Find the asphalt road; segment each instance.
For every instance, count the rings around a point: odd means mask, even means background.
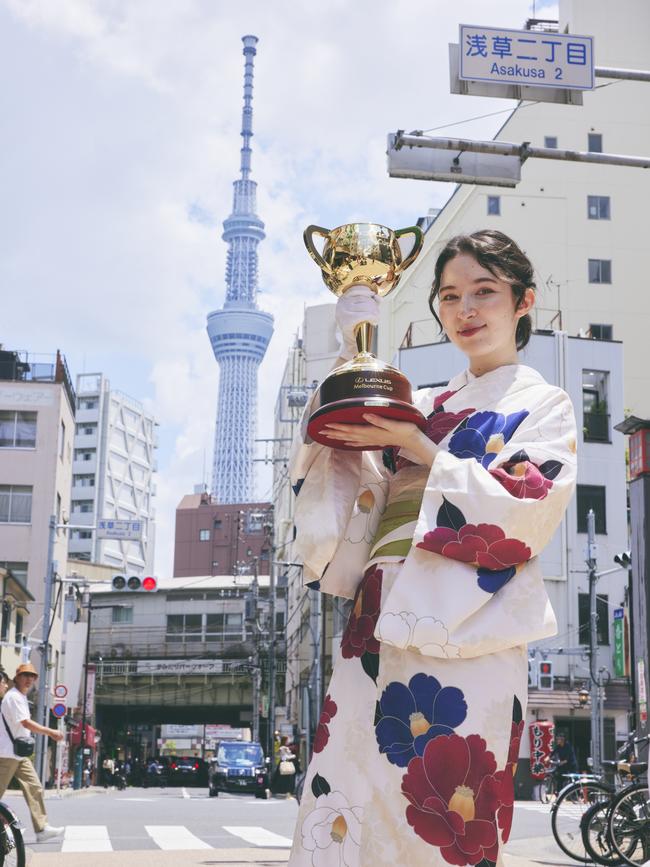
[[[46,799],[50,824],[65,826],[65,836],[43,844],[36,844],[27,809],[20,793],[8,792],[4,797],[20,818],[25,829],[25,841],[31,852],[30,867],[75,867],[82,864],[146,867],[150,865],[194,865],[250,863],[269,864],[287,860],[298,809],[294,799],[256,800],[253,796],[221,794],[218,798],[208,798],[207,789],[180,788],[152,789],[130,788],[122,792],[94,788],[59,798],[49,791]],[[533,802],[518,802],[511,837],[506,851],[516,857],[509,859],[512,867],[537,860],[543,863],[568,864],[551,837],[548,806]]]

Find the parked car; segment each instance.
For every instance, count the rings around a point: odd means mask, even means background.
[[[270,761],[265,757],[261,745],[256,742],[247,742],[222,740],[217,742],[214,757],[210,760],[208,772],[209,797],[217,797],[220,791],[254,793],[256,798],[266,799],[270,798]]]
[[[205,760],[190,756],[188,757],[171,757],[168,761],[165,772],[168,785],[197,786],[205,786],[207,781],[207,769]]]

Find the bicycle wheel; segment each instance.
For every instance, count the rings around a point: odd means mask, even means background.
[[[26,861],[25,848],[19,821],[13,813],[4,803],[0,802],[0,867],[25,867]]]
[[[585,848],[582,838],[582,819],[587,810],[594,804],[601,801],[610,799],[614,791],[613,787],[605,783],[589,780],[569,784],[562,789],[551,809],[551,827],[554,838],[559,847],[566,855],[579,862],[588,863],[592,860]]]
[[[626,863],[632,865],[640,865],[650,860],[650,795],[647,784],[635,784],[623,790],[613,801],[609,818],[608,829],[614,851]]]
[[[608,828],[608,820],[611,801],[605,800],[593,804],[584,814],[582,820],[582,838],[586,852],[594,862],[611,867],[617,867],[626,863],[614,850]]]

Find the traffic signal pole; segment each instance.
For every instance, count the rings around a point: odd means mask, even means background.
[[[598,657],[597,630],[597,606],[596,585],[598,578],[596,567],[595,517],[594,510],[590,509],[587,516],[587,526],[588,536],[586,561],[589,571],[589,603],[590,607],[589,660],[591,711],[591,733],[592,747],[591,751],[594,773],[599,773],[601,769],[603,737],[603,724],[601,703],[602,689],[600,673],[597,669]]]

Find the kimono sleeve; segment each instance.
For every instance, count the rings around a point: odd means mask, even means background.
[[[291,482],[296,495],[294,515],[295,534],[294,551],[303,564],[303,583],[327,593],[353,599],[364,571],[376,529],[386,505],[387,491],[387,472],[381,464],[381,453],[340,450],[305,441],[304,431],[294,439],[290,464]]]
[[[559,526],[574,489],[576,473],[576,435],[573,408],[567,395],[560,389],[545,385],[526,394],[527,409],[508,412],[476,412],[452,436],[445,451],[438,452],[430,471],[411,550],[384,603],[376,634],[380,640],[396,643],[389,634],[396,617],[428,617],[447,643],[444,653],[428,639],[431,649],[419,651],[431,655],[471,656],[493,651],[554,633],[554,622],[537,557]],[[409,646],[419,647],[411,634]]]
[[[573,408],[567,394],[560,389],[545,386],[543,398],[532,408],[506,414],[490,412],[477,413],[450,439],[448,451],[441,451],[434,461],[427,485],[415,542],[420,548],[492,571],[513,567],[538,555],[548,543],[560,522],[574,490],[576,474],[576,432]]]

